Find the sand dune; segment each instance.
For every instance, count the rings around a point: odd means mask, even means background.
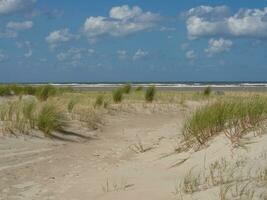
[[[66,142],[57,140],[23,137],[16,138],[4,137],[0,139],[0,200],[7,200],[19,199],[28,200],[32,199],[45,200],[49,199],[64,200],[82,200],[86,199],[99,200],[110,200],[121,199],[134,200],[138,199],[142,200],[191,199],[219,199],[219,186],[199,184],[196,192],[180,195],[182,181],[192,168],[193,173],[205,173],[211,164],[217,161],[224,160],[230,165],[242,159],[247,161],[246,168],[260,166],[263,162],[258,162],[259,156],[263,156],[266,152],[267,136],[251,138],[251,143],[247,145],[247,149],[233,147],[229,141],[223,136],[219,136],[211,140],[207,146],[196,152],[192,150],[178,153],[174,151],[178,146],[183,124],[186,117],[197,104],[189,102],[186,107],[161,111],[145,112],[135,109],[135,112],[120,112],[105,115],[105,125],[95,133],[95,137],[87,141],[73,142]]]

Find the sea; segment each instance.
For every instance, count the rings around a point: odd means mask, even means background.
[[[140,86],[145,88],[153,85],[160,90],[164,90],[185,91],[196,91],[203,90],[203,88],[210,87],[214,90],[219,91],[254,91],[267,92],[267,82],[158,82],[154,82],[129,82],[133,87],[138,87]],[[56,82],[54,83],[49,83],[49,84],[60,87],[71,87],[75,89],[86,90],[112,90],[115,88],[122,86],[128,82],[63,82]],[[39,85],[45,83],[35,83],[32,85]]]

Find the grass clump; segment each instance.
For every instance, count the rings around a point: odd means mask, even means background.
[[[0,85],[0,96],[8,96],[12,95],[12,92],[9,86],[7,85]]]
[[[143,87],[142,86],[138,86],[135,90],[137,92],[139,92],[143,90]]]
[[[78,99],[71,99],[68,103],[67,108],[69,113],[71,113],[73,110],[78,101],[76,100]]]
[[[82,126],[91,130],[95,130],[99,128],[103,123],[103,121],[100,112],[99,112],[92,106],[85,105],[87,106],[78,105],[73,114],[73,119],[80,121]]]
[[[50,85],[44,85],[46,86],[42,86],[37,89],[37,98],[41,101],[45,101],[51,96],[55,95],[57,93],[57,89],[54,87]]]
[[[24,94],[31,95],[35,95],[37,90],[37,88],[32,86],[28,86],[30,85],[24,87]]]
[[[122,89],[125,94],[129,94],[131,91],[132,87],[130,83],[126,84],[122,87]]]
[[[148,102],[153,102],[154,98],[155,98],[156,90],[155,86],[149,86],[151,87],[147,88],[145,95],[145,100]]]
[[[25,118],[25,120],[27,120],[29,125],[31,129],[34,129],[35,127],[35,123],[36,119],[35,112],[37,104],[36,101],[32,100],[30,101],[26,101],[23,105],[23,114]]]
[[[0,85],[0,96],[23,95],[33,95],[37,97],[38,97],[39,100],[43,101],[47,100],[48,97],[53,95],[58,94],[70,92],[74,92],[75,91],[71,88],[66,87],[58,88],[55,87],[50,85],[35,86],[27,85],[7,84],[5,85]]]
[[[30,130],[35,128],[35,120],[36,106],[36,102],[31,100],[23,100],[17,101],[9,101],[1,104],[0,107],[0,120],[3,126],[3,130],[13,134],[22,133],[27,134],[31,131]]]
[[[209,86],[205,88],[203,92],[203,95],[208,97],[209,96],[210,96],[212,92],[212,88]]]
[[[47,104],[44,104],[39,113],[37,119],[37,124],[38,128],[46,134],[50,134],[53,131],[61,131],[67,124],[66,116],[65,116],[63,111],[56,107],[56,105],[49,103],[45,103]]]
[[[113,101],[116,103],[120,103],[123,99],[123,93],[124,93],[122,89],[121,88],[117,88],[119,89],[114,90],[112,95],[113,97]]]
[[[253,97],[249,99],[241,99],[241,98],[224,101],[219,101],[205,106],[197,110],[186,123],[184,126],[183,135],[186,142],[189,146],[196,144],[202,145],[207,142],[209,138],[223,131],[227,137],[234,143],[237,143],[240,138],[250,131],[257,130],[261,128],[265,119],[267,119],[267,102],[265,98],[257,97]]]
[[[104,103],[104,96],[102,95],[98,95],[96,98],[94,105],[94,108],[99,107],[101,107]]]
[[[31,95],[35,95],[35,93],[36,91],[34,87],[30,86],[25,86],[13,84],[10,84],[6,85],[1,85],[0,88],[0,96],[4,96],[17,95],[21,95],[26,94]]]

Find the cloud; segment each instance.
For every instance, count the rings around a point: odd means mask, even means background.
[[[193,39],[201,37],[219,36],[238,37],[261,38],[267,38],[267,22],[266,18],[267,14],[267,7],[261,10],[259,9],[241,9],[233,15],[230,15],[229,7],[223,6],[212,7],[208,6],[199,6],[201,7],[192,8],[185,14],[186,18],[186,24],[189,38]]]
[[[73,35],[69,33],[69,29],[66,28],[66,29],[57,30],[50,33],[45,39],[47,43],[48,43],[50,48],[53,49],[64,43],[68,42],[74,37]]]
[[[194,50],[190,50],[186,52],[186,58],[190,60],[192,60],[196,58],[197,56]]]
[[[123,50],[118,50],[117,53],[118,59],[123,60],[127,59],[128,57],[127,51]]]
[[[226,6],[215,6],[217,7],[205,6],[201,5],[201,6],[193,8],[192,8],[185,13],[185,16],[188,17],[197,16],[201,17],[205,19],[218,20],[222,19],[225,17],[230,15],[230,9]]]
[[[68,60],[77,61],[81,59],[82,57],[82,55],[83,49],[75,48],[71,48],[65,52],[62,52],[57,55],[57,59],[60,61],[64,61]]]
[[[135,6],[131,9],[128,5],[125,5],[121,6],[113,7],[110,11],[109,16],[114,19],[122,20],[126,20],[137,17],[141,16],[143,13],[142,9],[136,6]]]
[[[26,53],[25,51],[24,55],[26,58],[30,58],[32,56],[33,52],[32,45],[30,41],[25,41],[23,42],[16,42],[17,49],[18,48],[24,48],[26,49]]]
[[[3,62],[7,60],[8,58],[8,56],[3,53],[2,52],[0,49],[0,62]]]
[[[34,26],[32,25],[34,25],[32,21],[17,22],[11,21],[6,25],[6,28],[16,31],[20,31],[30,29]]]
[[[13,13],[20,11],[24,11],[30,9],[36,1],[37,0],[1,0],[0,3],[0,15],[12,14]]]
[[[6,30],[0,30],[0,38],[16,38],[18,36],[17,32],[16,32],[12,30],[4,29]]]
[[[230,40],[226,40],[222,38],[221,38],[217,40],[215,39],[210,39],[209,41],[209,45],[207,49],[205,49],[205,51],[210,57],[214,55],[214,54],[218,54],[224,52],[226,52],[230,50],[233,44],[234,43]]]
[[[63,62],[64,62],[65,65],[69,65],[75,67],[81,64],[81,61],[83,57],[83,53],[85,52],[85,49],[79,48],[70,48],[70,49],[64,52],[59,53],[56,57],[57,57],[58,61]]]
[[[147,30],[155,26],[157,21],[159,21],[160,15],[149,12],[145,12],[139,7],[135,6],[131,8],[127,5],[122,6],[114,7],[109,11],[109,17],[105,17],[101,16],[93,17],[92,16],[87,18],[84,24],[83,29],[84,34],[88,37],[89,40],[93,41],[97,39],[98,37],[103,36],[122,37],[140,31]]]
[[[44,15],[49,19],[55,19],[60,18],[64,15],[64,11],[56,9],[51,10],[43,11],[42,15],[43,14]]]
[[[27,48],[27,52],[23,55],[27,58],[30,58],[32,56],[33,52],[31,43],[29,41],[25,41],[25,44]]]
[[[160,28],[160,31],[163,32],[171,32],[176,31],[176,28],[172,27],[166,27],[164,26]]]
[[[36,9],[32,10],[32,11],[29,16],[32,17],[45,16],[46,18],[51,20],[52,19],[56,19],[60,18],[64,15],[64,11],[63,10],[55,9]]]
[[[0,29],[0,38],[14,38],[18,37],[18,32],[21,31],[29,29],[31,29],[33,26],[34,25],[32,21],[17,22],[11,21],[7,23],[5,28],[4,29]]]
[[[138,49],[135,53],[133,57],[133,60],[138,60],[146,58],[149,54],[149,53],[141,49]]]

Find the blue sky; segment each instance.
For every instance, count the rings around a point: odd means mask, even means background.
[[[237,1],[229,0],[190,0],[186,1],[168,0],[164,1],[160,0],[108,0],[86,0],[67,1],[51,0],[0,0],[0,82],[51,82],[136,81],[266,81],[267,67],[267,0],[257,0]]]

